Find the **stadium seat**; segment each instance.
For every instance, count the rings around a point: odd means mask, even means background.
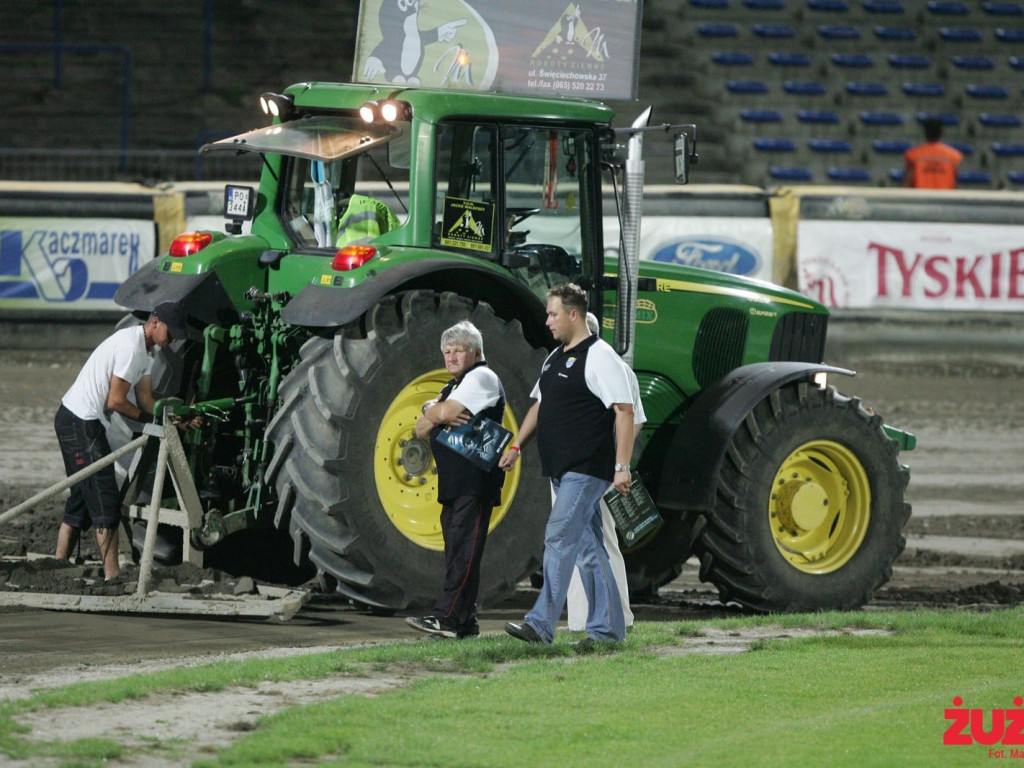
[[[835,154],[840,153],[848,153],[852,152],[852,147],[851,142],[841,139],[818,139],[809,139],[807,143],[809,149],[815,152]]]
[[[917,31],[911,28],[899,27],[895,27],[875,26],[873,30],[875,35],[879,40],[890,41],[911,41],[916,40],[918,35]]]
[[[862,168],[830,167],[826,171],[828,178],[832,181],[840,183],[862,183],[871,181],[871,176],[869,172]]]
[[[767,94],[770,89],[768,84],[757,80],[728,80],[726,84],[726,89],[731,93],[750,96],[755,95]]]
[[[926,6],[929,12],[936,15],[968,15],[970,11],[969,7],[963,2],[955,2],[948,0],[929,0]]]
[[[825,40],[832,41],[857,40],[861,38],[861,31],[858,27],[818,25],[817,30],[820,37]]]
[[[743,122],[750,123],[766,124],[769,123],[778,123],[782,122],[782,114],[778,110],[770,109],[742,109],[738,115]]]
[[[990,128],[996,128],[1005,129],[1020,128],[1022,124],[1021,118],[1017,115],[1012,113],[991,113],[983,112],[978,115],[978,120],[981,125]]]
[[[863,54],[849,54],[835,53],[830,56],[830,59],[835,66],[846,68],[870,68],[874,66],[874,61],[869,55]]]
[[[846,93],[852,96],[877,97],[883,97],[888,95],[888,88],[884,83],[876,82],[846,82],[845,87]]]
[[[973,155],[974,150],[973,145],[967,142],[949,140],[945,142],[962,153],[965,157]]]
[[[849,11],[849,3],[845,0],[807,0],[807,6],[808,10],[815,11],[843,13]]]
[[[1024,156],[1024,144],[1016,143],[992,142],[991,149],[994,155],[1001,157],[1020,157]]]
[[[809,67],[811,63],[810,57],[806,54],[800,53],[784,53],[772,52],[768,54],[768,60],[771,65],[778,67]]]
[[[840,123],[840,116],[838,112],[830,110],[804,109],[797,110],[797,118],[799,122],[807,124],[823,125]]]
[[[957,114],[948,112],[935,112],[923,111],[916,114],[916,120],[922,125],[927,119],[937,118],[944,127],[952,127],[960,124],[960,118]]]
[[[1010,43],[1020,43],[1024,42],[1024,29],[1014,29],[996,28],[995,33],[996,39],[1001,42]]]
[[[987,186],[991,185],[992,181],[990,174],[983,170],[958,170],[957,175],[957,182],[958,186],[975,185],[983,185]]]
[[[936,83],[923,83],[905,82],[901,84],[901,89],[905,95],[911,96],[935,98],[944,97],[946,90],[942,84]]]
[[[888,171],[888,176],[890,180],[898,184],[902,184],[905,174],[905,168],[893,168]]]
[[[931,67],[931,60],[926,56],[917,54],[890,54],[888,57],[888,62],[892,68],[907,69],[926,69]]]
[[[904,9],[903,4],[898,0],[864,0],[862,7],[866,12],[876,14],[904,14]]]
[[[689,0],[689,3],[692,7],[700,9],[727,9],[729,6],[729,0]]]
[[[897,126],[905,124],[905,118],[900,113],[881,111],[862,111],[858,113],[859,120],[865,125],[878,127],[881,126]]]
[[[778,11],[786,9],[784,0],[744,0],[744,5],[751,10],[762,11]]]
[[[738,29],[735,24],[723,23],[700,23],[697,28],[698,35],[705,38],[715,38],[736,37],[738,34]]]
[[[948,28],[944,27],[939,30],[939,35],[942,40],[946,42],[955,43],[979,42],[984,38],[979,30],[970,28]]]
[[[827,88],[823,83],[815,81],[794,81],[788,80],[783,82],[783,89],[785,93],[795,96],[824,96],[827,92]]]
[[[969,84],[965,86],[965,91],[970,98],[980,99],[993,100],[1008,99],[1009,93],[1005,87],[997,85],[991,85]]]
[[[897,140],[877,139],[872,141],[871,147],[876,153],[883,154],[897,154],[901,155],[914,146],[913,142],[905,140]]]
[[[1010,56],[1008,62],[1011,68],[1020,70],[1024,68],[1024,57]]]
[[[794,37],[796,33],[795,29],[789,24],[755,24],[752,28],[754,33],[757,37],[775,39],[784,39]]]
[[[735,51],[720,51],[712,53],[712,62],[718,65],[730,67],[739,66],[750,66],[754,64],[755,59],[753,55],[747,52]]]
[[[985,2],[981,5],[985,13],[994,16],[1020,16],[1024,15],[1024,7],[1021,3],[1015,2]]]
[[[991,70],[995,68],[995,63],[991,58],[984,56],[966,56],[958,55],[953,56],[951,60],[955,68],[962,70],[981,71]]]
[[[785,139],[762,137],[758,137],[753,140],[754,149],[760,152],[771,153],[787,153],[796,151],[796,145],[791,139]]]
[[[1016,170],[1009,170],[1006,174],[1007,180],[1014,184],[1024,184],[1024,171]]]
[[[809,182],[813,180],[813,174],[811,170],[807,168],[798,166],[769,166],[769,177],[774,180],[778,181],[801,182]]]

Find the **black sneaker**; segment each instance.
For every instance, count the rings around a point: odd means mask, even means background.
[[[425,617],[406,617],[406,623],[412,627],[420,631],[434,636],[452,639],[456,638],[457,634],[454,630],[446,628],[441,624],[440,620],[432,616]]]
[[[528,643],[544,643],[543,639],[532,626],[525,622],[519,623],[507,622],[505,626],[506,633],[516,638],[524,641]]]
[[[480,635],[480,631],[478,623],[474,621],[472,624],[462,626],[457,631],[457,639],[464,639],[477,637]]]

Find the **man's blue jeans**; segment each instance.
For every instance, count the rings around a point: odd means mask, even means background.
[[[603,545],[600,499],[608,487],[608,480],[569,471],[552,483],[556,495],[546,529],[543,562],[543,585],[535,604],[525,619],[547,643],[553,640],[557,623],[563,611],[573,570],[579,557],[581,573],[593,574],[593,578],[584,578],[590,609],[586,634],[598,641],[622,641],[625,636],[624,618],[608,557]]]

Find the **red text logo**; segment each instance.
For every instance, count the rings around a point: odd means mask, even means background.
[[[954,707],[945,709],[945,719],[951,722],[943,736],[943,745],[966,746],[976,744],[987,745],[1024,746],[1024,699],[1017,695],[1013,700],[1014,709],[993,709],[987,715],[984,709],[963,708],[963,698],[956,695],[952,701]],[[1011,749],[1009,757],[1024,758],[1024,750]],[[989,754],[993,757],[1003,757],[1003,754],[995,755]]]

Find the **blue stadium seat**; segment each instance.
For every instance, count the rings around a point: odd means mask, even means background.
[[[1021,3],[1015,2],[985,2],[981,5],[985,13],[994,16],[1020,16],[1024,15],[1024,7]]]
[[[861,38],[861,31],[858,27],[819,25],[817,28],[818,35],[823,39],[831,41],[852,40],[856,40]]]
[[[739,80],[729,79],[726,84],[727,90],[731,93],[743,95],[751,95],[766,94],[770,90],[768,84],[757,80]]]
[[[871,126],[898,126],[905,124],[905,119],[902,114],[893,112],[864,110],[858,113],[858,117],[863,124]]]
[[[813,180],[813,173],[807,168],[796,166],[769,166],[769,176],[774,180],[796,182],[802,181],[809,182]]]
[[[993,142],[991,145],[991,149],[994,154],[1000,157],[1020,157],[1024,156],[1024,144],[1020,143],[1015,143]]]
[[[1020,70],[1024,68],[1024,57],[1014,56],[1009,56],[1008,62],[1011,68]]]
[[[852,146],[851,142],[841,139],[822,139],[812,138],[807,141],[808,148],[815,152],[824,153],[847,153],[852,152]]]
[[[745,0],[744,4],[749,8],[753,10],[764,11],[768,11],[785,10],[785,4],[784,0]]]
[[[939,30],[939,36],[943,41],[953,43],[979,42],[984,38],[979,30],[970,28],[950,28],[944,27]]]
[[[865,82],[858,81],[854,82],[846,82],[845,88],[846,93],[853,96],[878,97],[882,97],[888,95],[888,87],[884,83],[876,82]]]
[[[926,56],[917,54],[889,54],[888,61],[891,67],[903,69],[926,69],[931,67],[931,60]]]
[[[872,148],[876,153],[883,154],[897,154],[901,155],[914,146],[913,142],[905,140],[897,140],[877,139],[872,142]]]
[[[844,183],[871,182],[871,176],[868,171],[862,168],[829,167],[826,171],[828,178],[833,182]]]
[[[835,66],[846,68],[870,68],[874,66],[874,62],[870,55],[862,54],[849,54],[835,53],[830,56],[830,59]]]
[[[725,51],[723,52],[713,52],[712,57],[713,63],[723,66],[750,66],[754,64],[755,59],[753,55],[747,52],[735,51]]]
[[[905,174],[905,168],[893,168],[888,171],[888,176],[890,180],[898,184],[902,184]]]
[[[1006,176],[1009,181],[1014,184],[1024,184],[1024,171],[1016,170],[1007,171]]]
[[[814,11],[832,12],[843,13],[849,11],[849,3],[845,0],[807,0],[807,9]]]
[[[704,9],[727,9],[729,6],[729,0],[689,0],[689,4],[695,8]]]
[[[742,121],[750,123],[778,123],[782,122],[782,114],[778,110],[770,109],[743,109],[739,111],[739,116]]]
[[[787,153],[796,151],[796,145],[792,140],[786,139],[762,137],[758,137],[753,140],[754,149],[760,152],[771,153]]]
[[[785,93],[796,96],[825,96],[827,89],[823,83],[815,81],[794,81],[788,80],[783,82],[783,89]]]
[[[1016,128],[1020,128],[1022,124],[1021,118],[1017,115],[1012,113],[990,113],[984,112],[978,114],[978,122],[985,127],[994,128],[1004,128],[1009,129]]]
[[[778,67],[809,67],[811,63],[810,57],[806,54],[800,53],[784,53],[772,52],[768,54],[768,63]]]
[[[949,0],[929,0],[926,7],[930,13],[937,15],[967,15],[970,11],[969,7],[963,2],[956,2]]]
[[[830,110],[822,110],[802,109],[797,111],[797,118],[799,122],[810,124],[840,124],[840,116],[838,112]]]
[[[964,56],[958,55],[952,57],[951,61],[956,68],[962,70],[974,70],[978,71],[994,69],[995,65],[994,61],[990,58],[985,56]]]
[[[911,28],[899,27],[895,27],[875,26],[873,30],[876,37],[881,40],[890,41],[911,41],[916,40],[918,35],[917,31]]]
[[[995,35],[998,41],[1009,43],[1019,43],[1024,42],[1024,29],[1013,29],[997,28],[995,31]]]
[[[903,93],[909,96],[928,97],[932,97],[936,98],[945,96],[946,90],[944,85],[937,83],[924,83],[904,82],[901,87]]]
[[[762,38],[779,39],[793,38],[797,32],[790,24],[755,24],[752,28],[755,35]]]
[[[917,113],[916,118],[919,124],[923,124],[926,120],[936,118],[945,127],[957,126],[960,122],[960,118],[957,114],[948,112],[931,112],[923,111]]]
[[[948,140],[946,143],[961,152],[965,157],[973,155],[974,150],[973,145],[967,142]]]
[[[958,186],[975,185],[991,185],[992,181],[989,173],[982,170],[958,170],[957,175],[957,182]]]
[[[1010,96],[1008,90],[1004,87],[999,85],[983,84],[969,84],[965,86],[965,91],[970,98],[993,100],[1006,99]]]
[[[901,0],[864,0],[862,6],[865,11],[869,13],[880,14],[900,14],[904,13],[904,8]]]
[[[725,23],[702,23],[697,26],[698,35],[707,38],[715,38],[734,37],[738,35],[738,29],[735,24]]]

